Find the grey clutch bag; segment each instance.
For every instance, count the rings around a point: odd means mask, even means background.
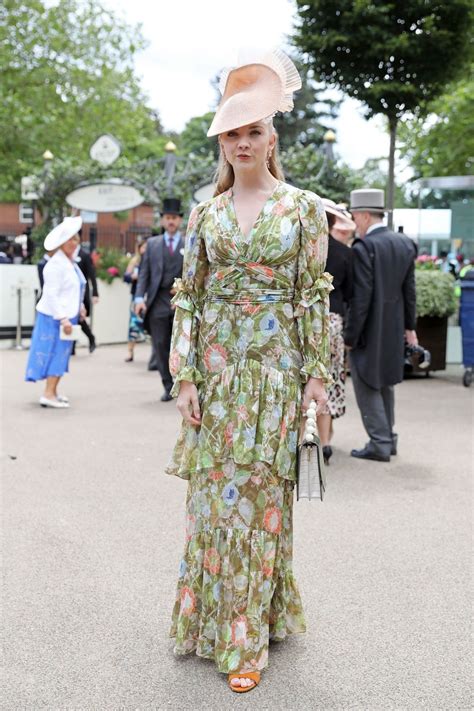
[[[316,405],[315,401],[311,401],[310,406],[307,411],[305,430],[302,443],[298,448],[297,473],[297,500],[304,498],[323,501],[326,487],[322,450],[318,436],[316,434]]]

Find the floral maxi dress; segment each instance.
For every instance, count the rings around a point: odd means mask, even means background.
[[[197,384],[201,411],[201,426],[196,429],[184,421],[167,472],[189,480],[186,511],[186,546],[181,564],[171,630],[177,654],[193,653],[214,660],[220,672],[262,670],[267,664],[269,639],[278,640],[306,629],[301,601],[292,571],[292,508],[302,388],[309,375],[329,381],[329,354],[328,299],[332,278],[324,271],[327,249],[327,223],[320,199],[314,194],[279,182],[263,207],[247,238],[238,227],[231,190],[197,206],[190,215],[183,271],[174,300],[176,308],[169,367],[176,380],[172,394],[177,395],[182,379]]]

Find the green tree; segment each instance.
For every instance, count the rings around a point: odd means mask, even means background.
[[[147,202],[159,208],[166,194],[166,178],[163,159],[155,158],[140,160],[132,160],[122,155],[112,166],[104,167],[89,159],[80,162],[68,157],[54,160],[48,171],[40,170],[36,177],[36,186],[40,195],[38,206],[45,224],[49,227],[55,221],[59,221],[69,210],[66,201],[66,196],[81,183],[118,179],[131,184],[139,190]],[[174,192],[182,201],[185,211],[192,204],[194,191],[204,182],[211,182],[215,167],[215,163],[212,153],[206,157],[192,154],[177,162],[174,180]],[[38,234],[42,235],[44,231],[43,227]]]
[[[460,175],[472,175],[474,170],[474,133],[472,129],[472,118],[474,114],[474,65],[467,76],[448,87],[447,91],[429,106],[429,113],[427,117],[415,117],[401,124],[400,131],[402,154],[409,159],[417,177]]]
[[[178,146],[181,154],[186,154],[193,153],[197,155],[207,156],[211,151],[217,159],[218,151],[218,144],[217,137],[207,138],[207,132],[214,116],[214,112],[211,111],[201,116],[191,118],[186,124],[178,139]]]
[[[141,158],[162,152],[165,141],[157,114],[147,108],[133,69],[134,56],[144,45],[139,27],[129,27],[95,0],[61,0],[53,5],[45,0],[5,0],[0,7],[0,199],[18,200],[20,178],[40,168],[44,149],[50,149],[55,156],[72,157],[77,161],[85,161],[90,146],[100,133],[112,132],[122,144],[124,154]]]
[[[470,47],[472,0],[411,0],[407,3],[400,0],[296,0],[299,20],[294,37],[295,45],[308,55],[316,79],[337,87],[366,105],[367,118],[380,113],[386,116],[390,134],[390,143],[387,200],[390,218],[394,203],[394,169],[397,126],[401,117],[408,112],[424,112],[428,104],[443,92],[447,83],[457,77],[469,60]]]
[[[326,131],[332,126],[337,114],[341,101],[324,97],[324,88],[314,80],[314,73],[312,69],[298,60],[294,60],[302,79],[302,87],[294,96],[294,107],[293,111],[283,115],[278,113],[274,118],[274,125],[278,133],[281,150],[286,150],[298,143],[304,146],[311,145],[321,145]]]
[[[348,203],[350,191],[359,187],[357,171],[352,170],[349,166],[337,161],[329,165],[325,164],[323,155],[312,145],[302,146],[297,144],[281,153],[281,159],[287,181],[303,189],[310,190],[321,196],[340,202]]]

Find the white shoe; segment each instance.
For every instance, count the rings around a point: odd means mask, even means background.
[[[68,397],[64,395],[57,395],[57,399],[59,402],[68,403],[70,402]]]
[[[69,403],[67,403],[58,399],[53,400],[42,396],[39,401],[39,404],[43,407],[49,407],[62,409],[69,408]]]

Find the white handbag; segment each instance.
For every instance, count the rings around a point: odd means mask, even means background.
[[[324,494],[326,489],[326,482],[324,472],[324,463],[320,441],[316,433],[316,402],[312,400],[306,414],[306,421],[302,444],[298,448],[297,475],[297,500],[304,498],[323,501]]]

